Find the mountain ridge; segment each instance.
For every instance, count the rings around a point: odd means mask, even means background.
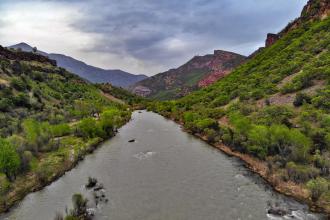
[[[37,50],[37,54],[38,53],[49,58],[57,61],[58,66],[65,68],[69,71],[74,73],[91,82],[96,83],[110,83],[116,86],[127,88],[129,86],[148,77],[144,75],[136,75],[117,69],[111,69],[109,70],[96,67],[89,65],[82,61],[76,59],[67,55],[56,53],[47,53],[41,50]],[[10,46],[7,48],[20,49],[29,52],[33,51],[33,47],[26,43],[23,42],[18,44]]]
[[[202,56],[195,56],[184,64],[178,67],[155,75],[139,82],[130,87],[130,90],[136,94],[144,97],[148,97],[162,100],[180,98],[199,88],[205,87],[213,83],[217,80],[227,75],[237,66],[245,61],[246,57],[237,53],[221,50],[215,50],[213,54],[209,54]]]

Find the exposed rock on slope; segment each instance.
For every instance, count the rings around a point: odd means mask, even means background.
[[[313,21],[319,19],[323,20],[327,18],[330,14],[330,1],[328,0],[309,0],[307,4],[304,8],[302,12],[300,17],[296,19],[288,25],[281,31],[280,35],[282,35],[290,31],[291,30],[296,28],[303,24],[304,22],[309,21]]]
[[[172,69],[136,83],[131,89],[134,93],[146,97],[156,98],[162,100],[178,98],[188,94],[193,91],[198,89],[198,88],[207,86],[230,73],[233,69],[245,61],[246,57],[235,53],[219,50],[215,50],[214,54],[210,54],[203,56],[196,56],[185,64],[176,69]]]

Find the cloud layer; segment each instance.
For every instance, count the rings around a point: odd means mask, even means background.
[[[206,0],[88,0],[2,0],[0,4],[0,44],[9,45],[21,42],[26,42],[48,52],[65,53],[93,65],[105,68],[119,68],[134,73],[142,73],[150,75],[175,67],[185,62],[194,55],[210,53],[215,49],[224,49],[247,55],[262,45],[268,32],[277,32],[293,19],[298,16],[307,0]]]

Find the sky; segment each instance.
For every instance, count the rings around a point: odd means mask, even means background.
[[[0,45],[7,46],[23,42],[49,53],[62,53],[83,61],[88,64],[107,69],[121,69],[130,73],[152,75],[180,66],[196,55],[204,55],[212,52],[216,49],[226,50],[245,55],[249,55],[264,44],[267,33],[277,33],[289,22],[298,17],[307,0],[0,0]]]

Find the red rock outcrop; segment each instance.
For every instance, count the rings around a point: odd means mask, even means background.
[[[209,66],[211,70],[205,77],[198,82],[198,87],[206,87],[210,85],[229,74],[236,66],[237,65],[228,65],[228,64],[237,59],[237,54],[232,53],[220,50],[215,50],[214,53],[214,59],[210,61]]]
[[[268,33],[267,36],[266,43],[265,41],[265,46],[268,47],[272,45],[279,39],[279,35],[271,33]]]
[[[312,21],[317,19],[321,19],[321,20],[325,19],[330,16],[330,0],[309,0],[307,4],[304,8],[302,12],[300,17],[296,19],[292,22],[287,25],[287,26],[278,34],[283,35],[293,29],[300,26],[303,22],[308,21]]]
[[[219,50],[215,50],[213,54],[208,54],[204,56],[195,56],[185,64],[175,69],[171,69],[165,72],[161,73],[139,82],[130,88],[135,94],[151,97],[164,100],[175,98],[179,98],[192,92],[200,87],[204,87],[213,83],[231,72],[236,67],[245,61],[246,57],[235,53]]]

